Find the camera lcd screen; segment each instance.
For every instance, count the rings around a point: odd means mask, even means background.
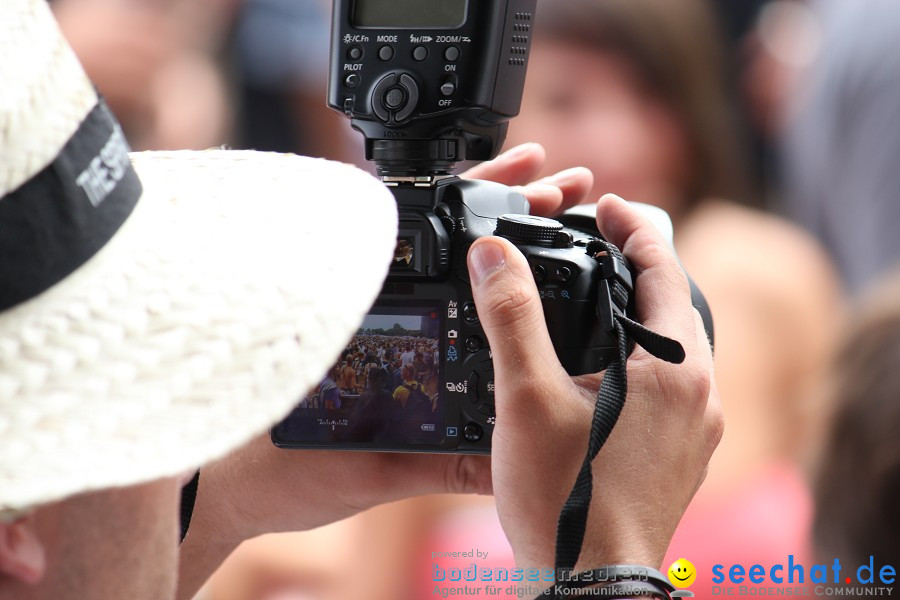
[[[288,418],[275,428],[272,435],[279,444],[328,443],[386,445],[438,445],[443,439],[443,411],[441,391],[440,345],[441,317],[437,306],[401,307],[375,306],[363,322],[357,333],[342,352],[337,363],[324,378],[301,402]]]
[[[359,27],[388,28],[423,28],[436,29],[457,28],[465,23],[467,0],[356,0],[353,13],[353,25]]]

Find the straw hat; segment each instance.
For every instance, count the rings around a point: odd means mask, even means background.
[[[397,214],[392,196],[376,179],[350,166],[297,156],[228,151],[139,153],[128,156],[121,130],[98,97],[56,25],[45,0],[4,0],[0,14],[0,518],[10,519],[36,506],[82,492],[139,483],[179,473],[226,454],[284,417],[335,360],[378,294],[396,243]]]

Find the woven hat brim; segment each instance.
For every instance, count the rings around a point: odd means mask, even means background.
[[[285,416],[311,386],[318,382],[357,328],[379,292],[396,244],[397,214],[393,197],[378,180],[353,167],[321,160],[286,155],[220,151],[139,153],[131,156],[145,189],[136,209],[108,245],[72,275],[39,296],[0,315],[0,512],[19,511],[81,492],[145,482],[195,468],[238,447]]]

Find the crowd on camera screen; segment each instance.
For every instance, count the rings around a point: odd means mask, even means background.
[[[383,417],[396,413],[415,413],[424,417],[436,412],[439,386],[439,340],[409,336],[356,335],[342,352],[337,363],[319,386],[317,393],[307,399],[306,407],[356,412],[375,413]]]

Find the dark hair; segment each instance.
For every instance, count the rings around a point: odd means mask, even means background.
[[[833,412],[814,488],[816,508],[813,531],[816,550],[823,557],[837,557],[862,565],[873,554],[880,564],[900,564],[900,513],[896,510],[900,497],[900,271],[876,291],[862,311],[862,316],[844,340],[832,369]]]
[[[683,196],[689,206],[705,198],[718,197],[744,202],[750,202],[745,158],[739,141],[735,100],[725,76],[725,55],[722,34],[708,0],[540,0],[535,35],[614,54],[631,66],[644,88],[670,108],[685,130],[692,155],[690,163],[694,168]]]

